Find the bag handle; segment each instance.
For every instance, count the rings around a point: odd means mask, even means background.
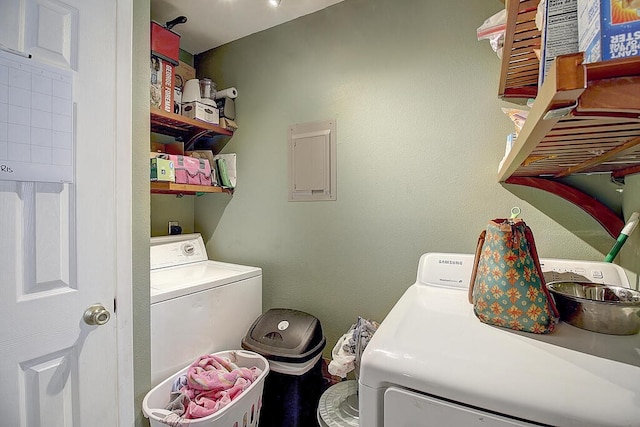
[[[473,304],[473,293],[474,285],[478,267],[480,255],[484,244],[486,234],[486,230],[483,230],[480,235],[478,239],[474,261],[474,265],[470,281],[468,293],[468,298],[469,302]]]
[[[546,296],[549,302],[549,306],[553,313],[555,318],[560,318],[559,312],[555,304],[555,301],[547,287],[541,267],[534,239],[533,234],[529,226],[525,226],[525,235],[527,242],[529,245],[536,269],[541,281],[542,289]]]

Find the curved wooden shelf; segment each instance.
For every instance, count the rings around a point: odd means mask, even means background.
[[[600,173],[607,172],[620,174],[622,170],[632,172],[640,163],[640,57],[620,59],[593,64],[582,64],[583,53],[559,56],[554,62],[513,148],[499,172],[498,181],[503,181],[512,176],[542,176],[558,178],[577,173]]]
[[[558,56],[540,88],[537,83],[539,62],[533,51],[541,45],[541,35],[535,26],[535,15],[539,0],[506,0],[507,19],[499,93],[501,98],[537,98],[511,151],[502,164],[498,173],[498,181],[534,187],[557,195],[577,205],[595,219],[615,238],[622,227],[622,219],[604,205],[593,206],[593,198],[567,185],[553,180],[573,174],[610,173],[613,179],[622,180],[625,175],[640,173],[640,57],[623,58],[584,65],[582,53]]]
[[[154,181],[150,183],[151,193],[160,194],[192,195],[204,193],[225,193],[232,194],[232,189],[213,186],[192,185],[169,182]]]

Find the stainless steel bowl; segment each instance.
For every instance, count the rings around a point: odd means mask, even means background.
[[[584,282],[549,282],[547,286],[554,298],[562,320],[576,327],[600,333],[618,335],[631,335],[640,332],[640,292],[627,288]]]

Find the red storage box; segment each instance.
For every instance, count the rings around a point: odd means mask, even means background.
[[[175,66],[177,66],[179,62],[180,35],[170,30],[155,22],[151,22],[151,50],[152,54],[171,63]]]

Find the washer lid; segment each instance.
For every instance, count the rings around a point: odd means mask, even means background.
[[[549,335],[522,333],[481,323],[474,315],[472,306],[467,299],[467,290],[460,287],[429,286],[419,283],[411,286],[400,299],[382,323],[364,351],[360,373],[360,384],[381,390],[391,384],[507,415],[551,425],[609,426],[636,425],[640,411],[638,395],[640,380],[640,334],[632,336],[614,336],[590,332],[562,323]]]
[[[226,285],[257,276],[262,274],[261,268],[213,261],[203,261],[196,263],[153,270],[150,274],[151,294],[151,304],[209,289]]]

